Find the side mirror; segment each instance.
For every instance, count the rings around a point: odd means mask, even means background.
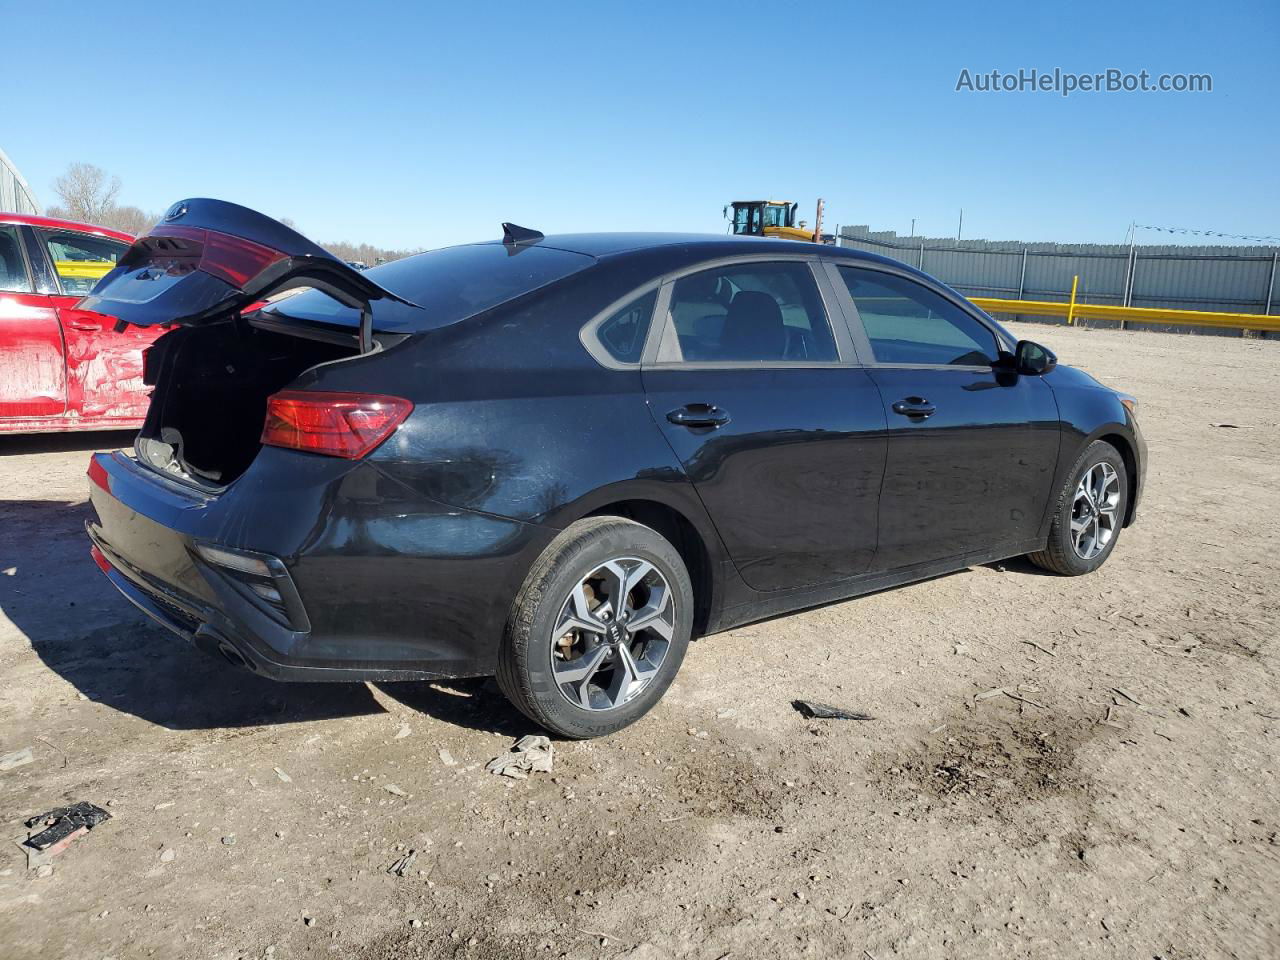
[[[1022,340],[1017,343],[1015,350],[1015,369],[1022,374],[1037,376],[1046,374],[1053,370],[1057,363],[1056,355],[1046,348],[1032,341]]]

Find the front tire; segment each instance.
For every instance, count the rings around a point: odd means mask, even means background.
[[[1053,520],[1045,549],[1029,555],[1031,561],[1042,568],[1067,576],[1079,576],[1096,570],[1107,560],[1118,539],[1126,513],[1129,487],[1126,466],[1118,450],[1106,441],[1095,441],[1085,449],[1075,464],[1057,498]]]
[[[559,534],[533,565],[512,606],[499,655],[497,680],[504,693],[521,712],[553,733],[578,740],[617,732],[649,712],[670,686],[687,650],[693,620],[693,592],[687,569],[676,549],[653,529],[620,517],[592,517],[576,522]]]

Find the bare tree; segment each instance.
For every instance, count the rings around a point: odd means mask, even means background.
[[[117,229],[138,236],[146,234],[160,219],[161,215],[143,210],[135,206],[117,206],[115,202],[121,188],[120,179],[89,163],[78,162],[70,164],[65,173],[54,182],[55,189],[62,201],[62,205],[48,208],[49,216]],[[411,255],[421,250],[386,249],[363,243],[337,242],[323,245],[342,260],[362,262],[370,266]],[[280,217],[278,221],[296,230],[296,223],[290,217]]]
[[[96,226],[101,226],[123,231],[138,236],[146,234],[161,218],[160,214],[146,211],[134,206],[113,206],[102,213],[96,220],[90,221],[83,217],[76,215],[66,207],[53,206],[46,208],[46,213],[49,217],[82,222],[91,222]]]
[[[121,188],[119,177],[109,177],[105,171],[94,165],[82,162],[71,163],[65,174],[55,179],[54,186],[70,219],[96,224],[102,222],[105,214],[113,208],[115,200]]]
[[[139,236],[147,234],[154,225],[161,219],[161,214],[145,211],[135,206],[113,206],[104,213],[98,224]]]
[[[421,250],[386,249],[365,243],[356,244],[344,241],[337,241],[320,244],[327,250],[343,260],[363,262],[368,266],[399,259],[421,252]]]

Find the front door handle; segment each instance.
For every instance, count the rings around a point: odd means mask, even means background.
[[[72,321],[68,324],[74,329],[86,332],[98,332],[102,329],[101,324],[82,321]]]
[[[718,427],[730,422],[730,416],[727,412],[712,404],[700,403],[692,403],[668,413],[666,418],[675,425],[693,428],[698,427]]]
[[[936,409],[934,405],[924,398],[913,396],[894,402],[891,407],[894,412],[914,420],[923,420],[934,414]]]

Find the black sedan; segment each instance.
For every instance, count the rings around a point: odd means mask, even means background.
[[[516,707],[550,730],[574,738],[614,732],[649,711],[673,680],[692,636],[1022,553],[1047,570],[1078,576],[1100,567],[1135,514],[1147,455],[1131,399],[1056,361],[1048,349],[1012,336],[953,290],[901,263],[850,250],[766,238],[611,234],[549,236],[507,224],[502,241],[450,247],[359,272],[281,224],[234,204],[196,198],[174,205],[158,228],[135,244],[81,305],[137,325],[173,325],[149,350],[145,374],[154,396],[133,453],[97,454],[91,463],[92,555],[125,597],[168,628],[238,666],[278,680],[403,680],[495,674]]]

